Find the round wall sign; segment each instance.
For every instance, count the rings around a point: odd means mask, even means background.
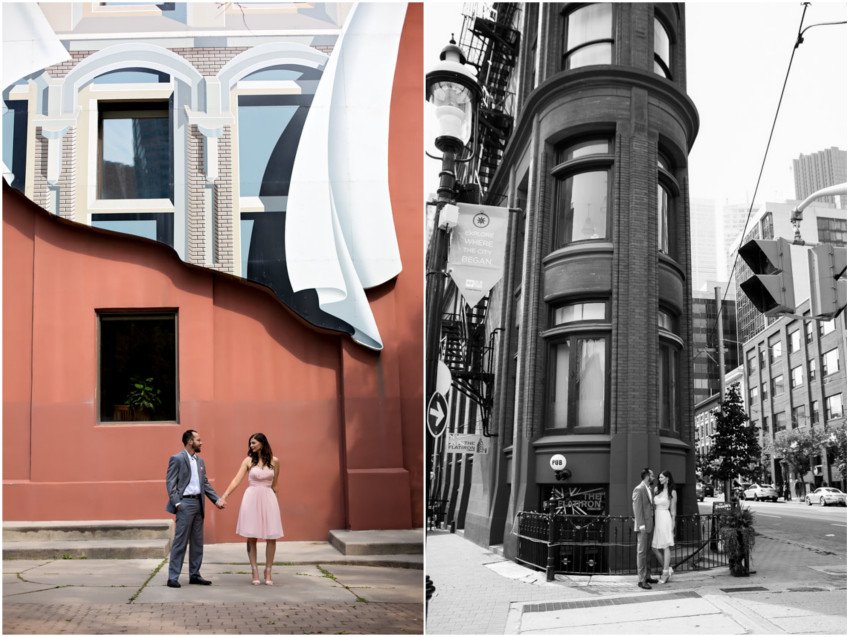
[[[550,465],[551,469],[556,471],[564,469],[567,465],[567,461],[565,456],[561,454],[554,454],[550,459]]]

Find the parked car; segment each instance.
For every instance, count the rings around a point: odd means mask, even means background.
[[[821,506],[825,506],[831,504],[837,504],[841,506],[847,506],[846,499],[846,494],[838,489],[831,487],[821,487],[808,494],[805,498],[805,502],[810,506],[816,501]]]
[[[705,497],[714,497],[714,489],[712,485],[699,482],[696,485],[696,492],[697,498],[699,502],[703,502]]]
[[[752,499],[757,501],[770,500],[777,503],[779,495],[775,489],[769,486],[762,486],[757,484],[753,484],[743,489],[743,499],[747,500]]]

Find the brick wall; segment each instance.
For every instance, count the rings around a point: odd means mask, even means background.
[[[215,231],[213,249],[215,257],[215,269],[234,274],[234,235],[233,231],[234,213],[232,201],[233,194],[232,171],[232,130],[231,126],[226,126],[223,134],[219,141],[219,177],[215,182],[215,188],[213,198]]]
[[[186,154],[188,166],[187,176],[188,202],[186,213],[186,238],[187,242],[186,261],[198,265],[204,265],[206,259],[204,238],[206,229],[204,215],[204,194],[205,186],[204,163],[204,147],[203,136],[198,130],[196,125],[188,126],[186,145]]]
[[[35,169],[33,193],[33,201],[43,208],[48,208],[47,164],[48,154],[48,140],[42,136],[42,127],[36,127],[35,135],[36,139],[34,147],[34,165]]]
[[[63,218],[75,219],[77,179],[77,141],[76,128],[70,128],[61,140],[62,158],[62,170],[59,181],[60,191],[59,214]]]

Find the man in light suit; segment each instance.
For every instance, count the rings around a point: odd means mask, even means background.
[[[634,489],[632,495],[632,503],[635,520],[635,531],[638,535],[637,548],[638,587],[645,589],[651,589],[650,583],[658,583],[657,579],[651,578],[648,566],[648,552],[654,525],[653,495],[651,487],[654,478],[654,474],[650,468],[644,468],[641,473],[641,481]]]
[[[170,498],[166,508],[168,512],[176,514],[175,532],[170,555],[167,586],[175,588],[181,587],[178,579],[181,572],[187,545],[189,545],[189,584],[211,585],[210,581],[201,577],[200,572],[203,554],[204,494],[220,509],[224,509],[224,504],[208,481],[203,460],[199,456],[203,444],[199,435],[195,430],[188,430],[181,436],[185,449],[170,457],[166,477],[166,487]]]

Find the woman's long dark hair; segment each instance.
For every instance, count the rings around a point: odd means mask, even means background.
[[[248,454],[251,458],[251,466],[255,466],[258,465],[260,459],[261,459],[265,467],[272,467],[272,462],[273,454],[269,443],[266,436],[262,433],[255,433],[249,437],[248,446]],[[250,447],[250,441],[254,439],[261,443],[262,447],[258,453],[253,452]]]
[[[667,490],[667,497],[671,500],[673,494],[675,489],[674,481],[671,474],[669,470],[665,470],[660,473],[660,475],[665,475],[667,478],[666,488]],[[657,493],[659,493],[663,487],[658,481]]]

